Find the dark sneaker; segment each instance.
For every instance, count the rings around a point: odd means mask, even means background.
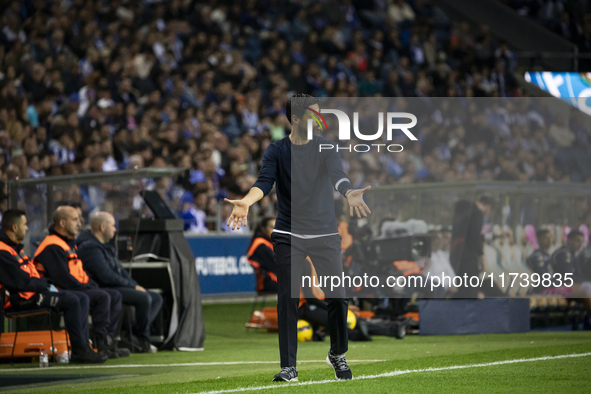
[[[297,382],[298,380],[298,375],[297,368],[295,367],[286,367],[282,368],[281,372],[275,375],[273,379],[273,381],[280,381]]]
[[[115,359],[120,357],[116,350],[114,346],[112,338],[108,335],[104,336],[97,336],[97,348],[99,352],[105,355],[110,359]]]
[[[154,346],[153,346],[149,340],[150,339],[142,338],[138,338],[138,343],[139,343],[137,352],[135,353],[157,353],[158,349]]]
[[[114,350],[118,355],[120,357],[129,357],[131,353],[128,348],[120,348],[115,346],[114,349]]]
[[[95,352],[89,348],[87,349],[80,349],[78,350],[72,349],[72,354],[68,364],[98,364],[106,362],[108,358],[105,354]]]
[[[338,380],[350,380],[353,378],[352,373],[346,362],[344,354],[339,355],[334,355],[330,350],[326,359],[327,363],[332,367],[335,372],[335,378]]]
[[[412,317],[408,317],[403,319],[396,322],[395,331],[393,336],[398,339],[402,339],[405,337],[406,333],[407,326],[412,322]]]
[[[117,341],[117,345],[119,349],[124,348],[128,349],[131,353],[135,353],[137,352],[139,348],[139,344],[138,339],[134,336],[130,334],[128,335],[121,336],[121,338]]]

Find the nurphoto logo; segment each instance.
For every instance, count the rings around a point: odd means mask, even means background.
[[[372,134],[364,134],[359,129],[359,112],[353,112],[353,129],[349,117],[344,111],[335,109],[323,109],[316,111],[310,108],[306,108],[309,112],[309,114],[312,119],[308,119],[307,130],[307,137],[310,141],[313,137],[314,120],[322,130],[323,127],[328,132],[327,122],[321,114],[331,114],[336,116],[338,124],[338,129],[339,141],[347,141],[351,139],[351,130],[352,128],[356,138],[363,141],[376,141],[381,139],[384,131],[384,119],[386,119],[386,137],[387,141],[391,141],[393,137],[393,130],[401,130],[411,141],[417,141],[416,137],[409,129],[417,125],[417,119],[415,115],[405,112],[378,112],[378,131]],[[395,153],[403,150],[403,146],[399,144],[358,144],[345,146],[341,146],[330,144],[320,144],[319,151],[325,150],[336,149],[337,151],[344,150],[359,152],[368,152],[375,146],[379,152],[381,147],[385,147],[386,151]],[[396,123],[402,119],[409,119],[410,123]]]

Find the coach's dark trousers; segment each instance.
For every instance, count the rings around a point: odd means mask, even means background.
[[[58,292],[51,292],[47,291],[36,293],[32,298],[25,300],[19,297],[11,297],[11,306],[10,311],[25,311],[43,308],[51,308],[58,312],[63,313],[64,321],[72,346],[76,349],[88,348],[89,344],[88,322],[89,306],[89,298],[83,293],[72,292],[65,290],[61,290]]]
[[[114,338],[115,337],[119,319],[122,312],[122,297],[120,293],[113,289],[105,288],[86,289],[73,291],[69,291],[73,293],[82,293],[89,297],[90,305],[90,313],[92,319],[95,335],[99,337],[104,337],[108,335]]]
[[[297,330],[299,295],[301,275],[307,262],[306,257],[310,257],[319,276],[336,275],[341,276],[343,271],[341,256],[341,235],[334,235],[308,239],[303,239],[284,234],[273,232],[271,237],[277,262],[278,298],[278,315],[279,343],[281,367],[296,366],[297,352]],[[340,287],[330,294],[325,287],[326,299],[328,306],[328,331],[331,341],[331,349],[334,354],[344,354],[348,349],[347,324],[347,302],[344,289]]]

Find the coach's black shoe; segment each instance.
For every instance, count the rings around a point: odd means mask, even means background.
[[[273,379],[273,381],[278,381],[297,382],[298,380],[298,375],[297,368],[295,367],[286,367],[282,368],[281,372],[275,375]]]
[[[332,367],[335,372],[335,378],[338,380],[350,380],[353,378],[352,373],[346,362],[344,354],[338,355],[334,355],[330,350],[326,359],[327,363]]]

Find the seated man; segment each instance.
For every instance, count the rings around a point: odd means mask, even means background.
[[[49,235],[44,239],[35,252],[34,259],[38,269],[49,278],[55,285],[64,290],[70,290],[75,293],[84,293],[90,300],[90,311],[95,332],[98,350],[111,358],[126,357],[130,353],[125,349],[118,349],[113,339],[121,313],[121,294],[111,289],[99,289],[97,284],[88,277],[78,256],[74,240],[80,228],[80,219],[75,208],[68,206],[61,206],[54,212],[53,223],[49,230]]]
[[[150,327],[161,308],[163,300],[159,294],[148,291],[134,281],[123,267],[117,258],[115,248],[107,243],[115,236],[116,229],[114,216],[107,212],[98,212],[91,217],[90,222],[91,230],[81,233],[76,242],[80,259],[81,259],[85,270],[93,280],[97,282],[101,288],[115,290],[121,294],[123,304],[135,306],[136,323],[132,329],[133,333],[140,341],[140,352],[147,353],[153,349],[149,343]]]
[[[262,219],[255,229],[247,254],[248,261],[253,267],[255,271],[256,282],[256,292],[277,293],[277,280],[276,273],[277,271],[275,257],[273,250],[273,246],[270,237],[275,225],[275,218],[267,217]]]
[[[25,212],[18,210],[7,210],[2,217],[0,236],[0,284],[6,288],[10,295],[6,310],[13,311],[24,311],[33,309],[50,307],[58,312],[63,313],[65,325],[69,334],[72,350],[71,363],[102,363],[107,360],[107,356],[93,352],[89,346],[88,324],[89,298],[84,294],[65,291],[58,291],[54,286],[49,284],[47,278],[41,278],[34,265],[24,253],[22,242],[28,228]]]
[[[591,282],[587,280],[579,265],[582,262],[578,258],[582,250],[584,242],[584,236],[579,230],[572,230],[567,236],[567,244],[556,250],[551,257],[551,265],[553,272],[560,274],[565,285],[558,288],[548,288],[541,293],[547,295],[562,295],[567,298],[575,299],[582,304],[587,313],[585,324],[585,328],[591,328]],[[567,285],[566,274],[572,279],[572,286]]]
[[[527,258],[526,262],[531,270],[542,278],[544,274],[548,274],[552,275],[554,272],[552,266],[553,259],[550,253],[550,248],[552,245],[552,239],[550,231],[546,229],[541,229],[536,232],[536,236],[539,247]],[[533,286],[531,291],[535,293],[542,292],[544,289],[541,282],[537,287]]]
[[[552,269],[548,267],[552,264],[550,252],[550,248],[552,245],[552,240],[550,231],[546,229],[541,229],[536,232],[536,237],[538,242],[539,248],[532,253],[527,260],[527,264],[532,271],[542,276],[545,273],[551,273]]]

